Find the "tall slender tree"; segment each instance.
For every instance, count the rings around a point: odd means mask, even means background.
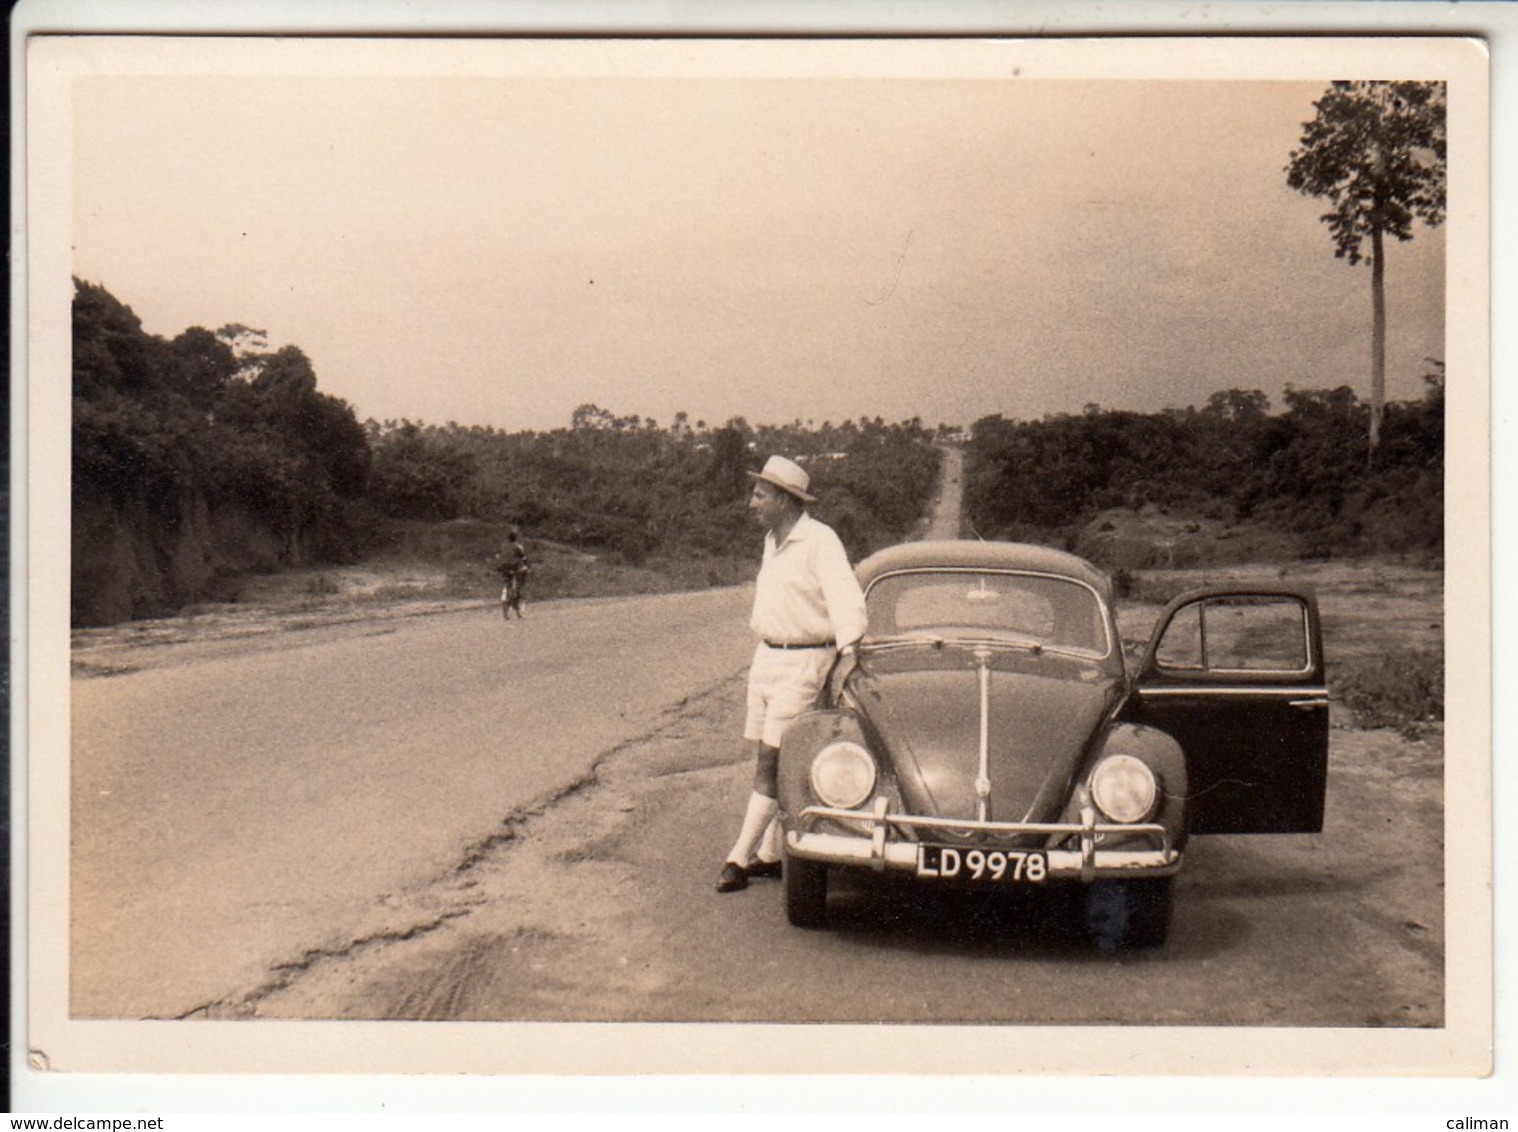
[[[1315,104],[1317,116],[1309,122],[1285,169],[1289,186],[1307,195],[1329,199],[1333,207],[1321,217],[1332,233],[1336,255],[1354,265],[1367,258],[1372,268],[1372,366],[1369,456],[1373,460],[1379,443],[1385,398],[1385,350],[1386,318],[1384,284],[1385,237],[1411,240],[1413,219],[1419,218],[1432,227],[1442,223],[1446,210],[1446,90],[1444,82],[1396,81],[1336,81]],[[1365,238],[1371,240],[1368,258],[1362,253]]]

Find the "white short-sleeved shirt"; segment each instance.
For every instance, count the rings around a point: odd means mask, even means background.
[[[762,640],[774,644],[811,644],[831,641],[839,648],[856,642],[865,632],[866,616],[863,595],[840,539],[832,529],[803,512],[781,543],[777,544],[772,533],[766,535],[762,565],[757,580],[751,627]]]
[[[790,722],[813,707],[837,649],[861,638],[866,625],[863,595],[840,540],[831,528],[803,513],[783,541],[777,545],[772,535],[766,535],[763,561],[757,582],[751,626],[760,637],[750,669],[745,737],[778,748]],[[774,645],[819,645],[815,648],[778,648]]]

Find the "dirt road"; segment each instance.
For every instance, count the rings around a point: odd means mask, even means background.
[[[950,445],[942,447],[942,463],[940,468],[938,493],[930,510],[930,519],[923,536],[926,539],[952,539],[960,537],[962,524],[963,476],[964,453],[962,448]]]

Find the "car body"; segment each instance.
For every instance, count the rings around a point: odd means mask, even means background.
[[[782,741],[779,788],[787,915],[798,927],[826,926],[830,870],[892,873],[922,885],[1022,891],[1079,885],[1096,942],[1157,946],[1168,932],[1172,885],[1192,834],[1317,832],[1322,828],[1327,762],[1328,706],[1318,608],[1311,591],[1288,588],[1193,590],[1169,603],[1131,675],[1119,636],[1112,581],[1091,563],[1061,550],[1022,544],[954,540],[910,543],[879,551],[857,567],[870,621],[858,648],[840,657],[815,710],[794,721]]]

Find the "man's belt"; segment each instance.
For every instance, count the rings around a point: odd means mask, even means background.
[[[781,643],[764,640],[763,643],[767,648],[788,650],[821,649],[825,648],[830,649],[835,647],[835,641],[830,639],[825,641],[804,643]]]

